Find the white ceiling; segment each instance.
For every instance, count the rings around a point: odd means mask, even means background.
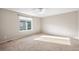
[[[78,8],[43,8],[45,9],[43,13],[34,12],[31,10],[35,8],[8,8],[6,9],[10,10],[22,13],[33,16],[40,17],[44,17],[54,15],[63,14],[61,13],[66,13],[79,10]]]

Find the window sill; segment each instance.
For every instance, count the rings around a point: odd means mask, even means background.
[[[24,32],[31,31],[33,30],[23,30],[21,31],[18,32]]]

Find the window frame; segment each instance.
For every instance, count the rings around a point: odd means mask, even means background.
[[[19,23],[19,32],[21,32],[32,31],[33,29],[33,19],[31,17],[21,16],[23,15],[18,15]],[[23,19],[20,19],[20,17],[27,18],[22,20],[24,21],[31,21],[31,29],[29,30],[25,29],[27,30],[20,30],[20,21]],[[27,19],[28,20],[26,20],[26,19]]]

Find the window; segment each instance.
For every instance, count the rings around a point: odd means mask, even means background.
[[[32,18],[22,17],[24,16],[19,16],[20,24],[20,28],[19,26],[20,30],[20,31],[31,30],[32,28]]]

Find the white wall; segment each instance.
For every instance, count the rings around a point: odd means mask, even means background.
[[[79,10],[78,12],[78,40],[79,38]]]
[[[66,36],[70,37],[74,37],[74,39],[77,35],[77,12],[69,12],[71,13],[60,14],[62,15],[51,16],[44,18],[41,20],[42,24],[42,32],[44,33],[56,35]]]
[[[13,39],[25,36],[36,33],[39,33],[40,31],[40,18],[32,17],[33,21],[33,30],[31,31],[19,32],[19,21],[17,13],[18,15],[18,13],[6,10],[2,9],[0,9],[0,42],[6,41],[12,39],[10,38],[15,38]],[[27,16],[26,14],[25,16]],[[30,17],[29,15],[28,17]]]

